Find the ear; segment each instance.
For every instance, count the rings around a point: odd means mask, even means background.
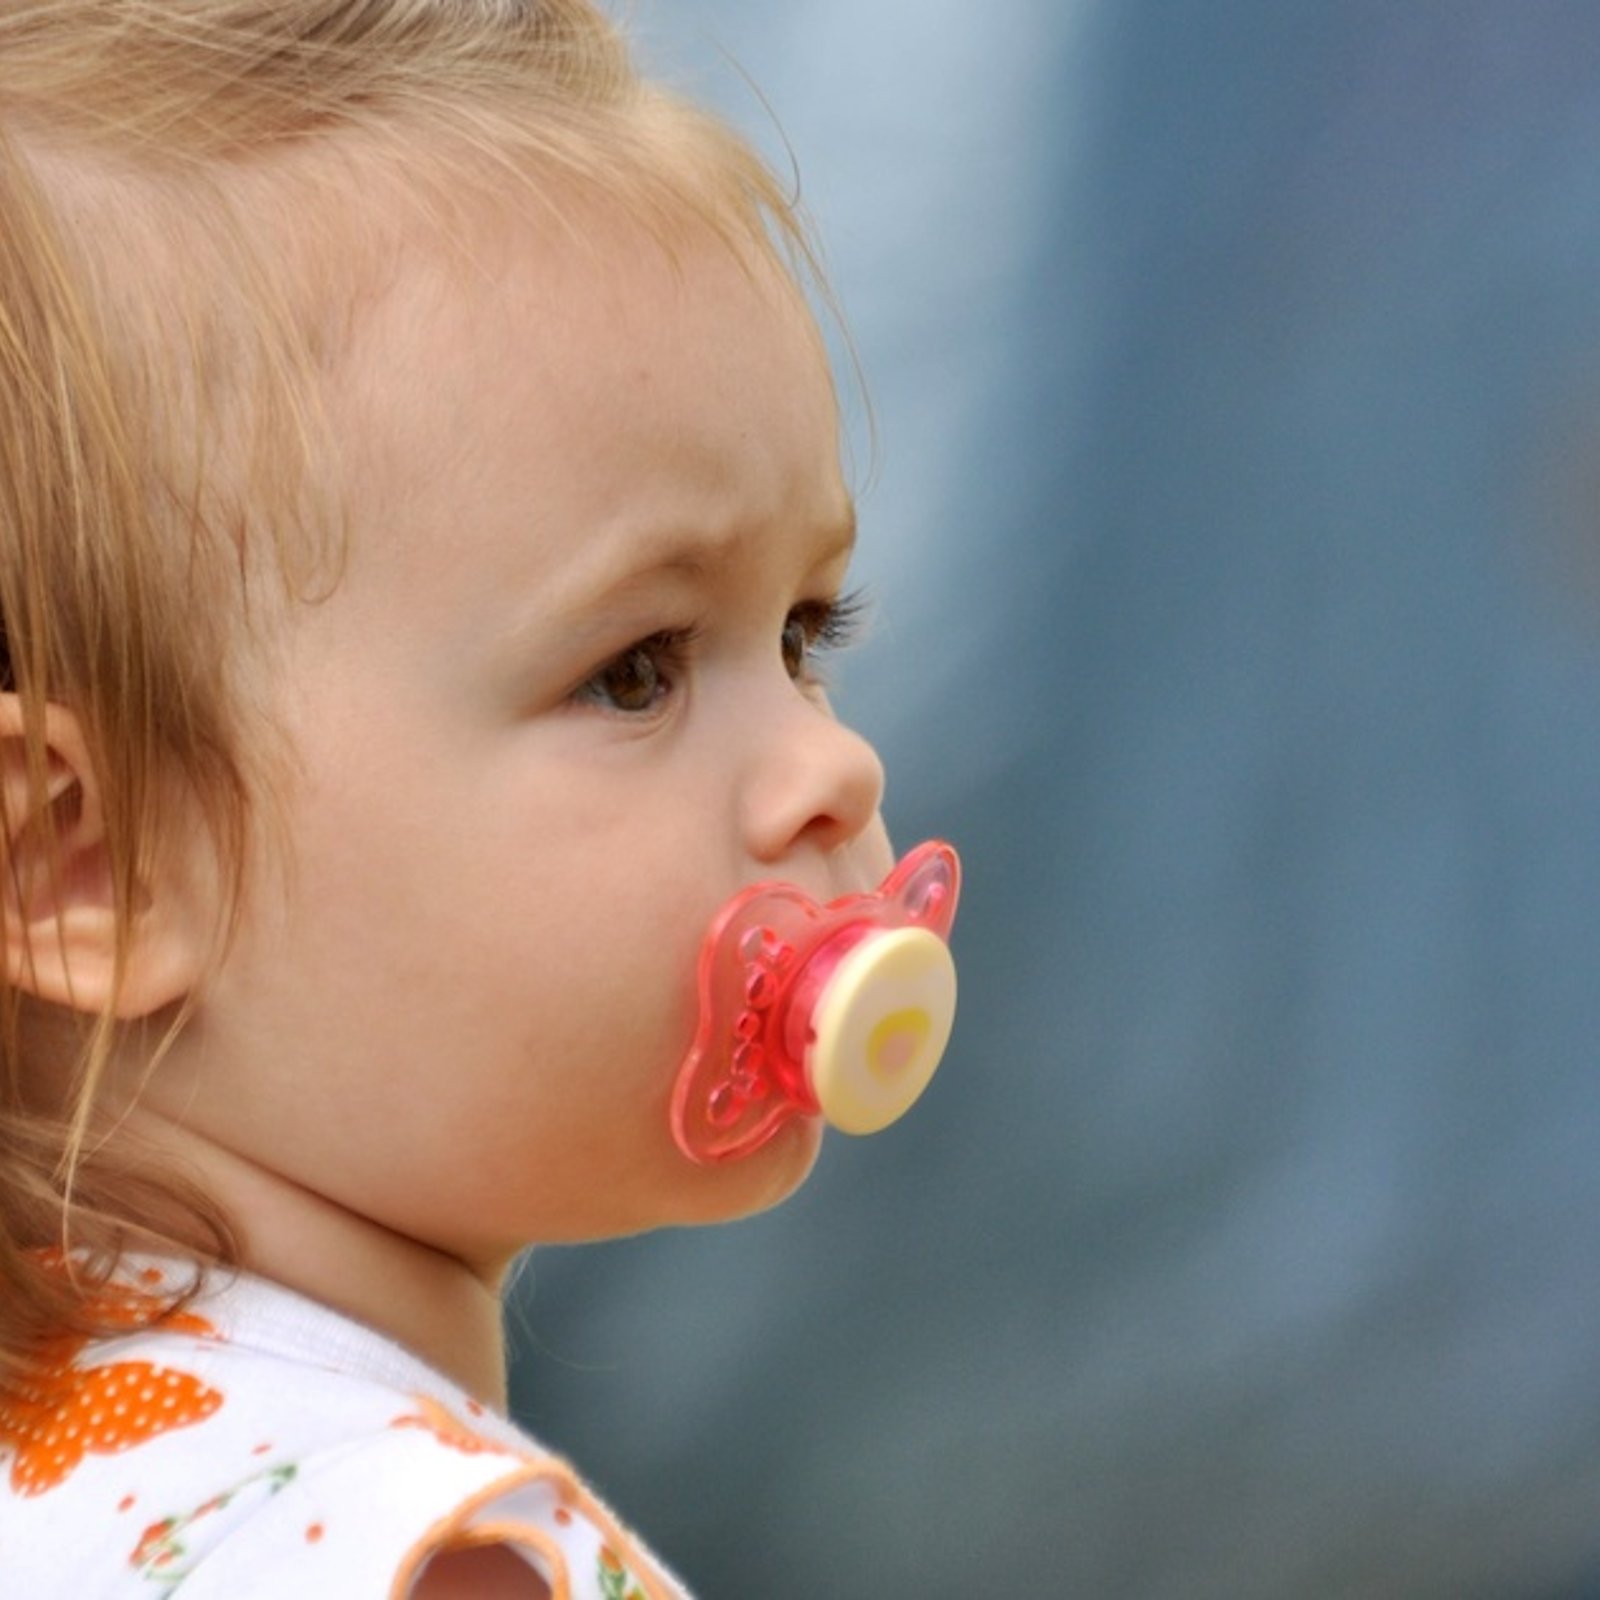
[[[201,977],[208,947],[180,873],[164,872],[136,886],[121,984],[116,983],[117,912],[100,785],[77,719],[63,707],[47,707],[45,733],[45,781],[42,794],[30,776],[21,702],[15,694],[0,693],[0,801],[9,870],[0,882],[0,932],[4,972],[7,982],[41,1000],[91,1014],[108,1010],[122,1018],[145,1016],[184,999]]]

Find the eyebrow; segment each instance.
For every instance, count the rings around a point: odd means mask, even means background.
[[[657,532],[620,535],[631,548],[625,569],[618,571],[614,549],[603,546],[592,564],[582,563],[558,584],[558,609],[569,616],[582,617],[604,610],[611,601],[631,591],[648,588],[653,581],[669,575],[700,581],[739,544],[747,531],[739,525],[718,532],[674,526]],[[854,501],[847,501],[842,517],[819,528],[809,562],[814,569],[845,560],[855,548],[858,527]]]
[[[673,529],[658,536],[644,535],[638,556],[624,582],[630,581],[633,572],[643,579],[664,572],[680,572],[699,577],[740,543],[746,530],[734,526],[725,532],[710,533],[702,529]],[[848,503],[842,519],[818,529],[815,537],[817,548],[813,553],[812,565],[821,566],[850,555],[858,536],[854,501]]]

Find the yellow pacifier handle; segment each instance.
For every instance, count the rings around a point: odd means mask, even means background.
[[[812,1011],[813,1040],[806,1054],[806,1071],[826,1122],[846,1133],[871,1134],[896,1121],[919,1098],[938,1066],[950,1035],[957,997],[954,961],[944,940],[924,927],[904,927],[874,932],[846,955],[829,978]]]

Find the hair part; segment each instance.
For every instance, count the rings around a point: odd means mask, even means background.
[[[707,227],[745,260],[766,255],[827,296],[803,219],[775,176],[733,132],[638,77],[621,38],[589,0],[0,0],[0,687],[21,705],[28,813],[48,814],[48,708],[63,705],[79,720],[101,795],[123,970],[139,892],[162,845],[163,799],[176,783],[200,805],[223,875],[219,951],[243,891],[250,830],[270,808],[276,746],[259,710],[259,650],[285,600],[306,598],[338,581],[344,519],[322,394],[407,232],[459,239],[487,201],[547,219],[555,240],[584,239],[576,192],[621,205],[669,250]],[[230,1222],[192,1188],[109,1138],[101,1095],[124,1032],[110,1010],[77,1020],[69,1079],[41,1096],[26,1045],[38,1003],[0,979],[0,1385],[15,1388],[60,1338],[109,1331],[97,1290],[126,1250],[143,1244],[212,1265],[237,1258]],[[0,802],[0,883],[18,878],[10,843],[21,824]]]

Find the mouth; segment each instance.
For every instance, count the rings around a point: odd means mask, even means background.
[[[951,846],[934,840],[915,848],[875,889],[861,889],[820,904],[794,883],[760,883],[737,894],[714,918],[701,949],[698,973],[699,1022],[693,1043],[678,1072],[670,1108],[673,1135],[684,1154],[696,1162],[718,1162],[754,1153],[792,1118],[820,1116],[845,1132],[872,1133],[900,1118],[927,1086],[948,1042],[955,1006],[955,974],[947,943],[959,895],[960,863]]]

